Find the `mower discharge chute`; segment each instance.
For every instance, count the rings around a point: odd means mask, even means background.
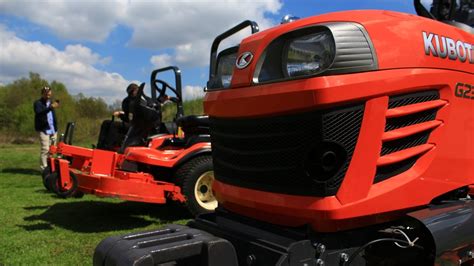
[[[454,15],[460,15],[473,23],[473,7],[470,1],[440,1],[427,10],[416,0],[417,12],[430,18],[388,11],[351,11],[328,14],[298,20],[254,34],[242,40],[239,46],[226,49],[217,54],[217,47],[223,39],[248,26],[256,32],[257,24],[247,21],[217,37],[211,49],[210,79],[204,103],[205,111],[209,114],[215,178],[213,187],[219,206],[214,213],[200,215],[186,226],[170,225],[158,230],[107,238],[96,247],[93,265],[390,265],[474,265],[474,203],[472,199],[474,179],[474,37],[472,28],[458,22],[441,23],[432,19],[451,20]]]
[[[78,147],[71,144],[74,127],[74,123],[69,123],[62,139],[57,146],[52,146],[50,150],[49,166],[43,176],[45,186],[62,197],[79,196],[83,193],[92,194],[102,197],[116,197],[124,200],[163,204],[169,199],[184,203],[193,215],[213,211],[217,204],[211,189],[214,178],[212,164],[208,116],[184,116],[183,112],[180,70],[176,67],[167,67],[155,70],[151,73],[151,98],[143,94],[144,83],[140,86],[138,94],[133,103],[133,119],[121,147],[115,147],[119,151]],[[161,123],[161,99],[165,99],[167,89],[176,96],[168,98],[177,105],[176,117],[173,123]],[[157,78],[157,74],[167,71],[174,71],[176,89],[163,80]],[[182,129],[184,136],[178,133]]]

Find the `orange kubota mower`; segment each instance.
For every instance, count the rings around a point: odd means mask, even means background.
[[[217,204],[211,189],[214,178],[213,174],[208,116],[183,116],[180,70],[176,67],[167,67],[152,71],[151,80],[151,98],[143,94],[144,82],[140,87],[138,94],[133,103],[133,121],[118,152],[98,148],[92,149],[71,145],[74,123],[69,123],[64,136],[57,146],[52,146],[50,150],[49,166],[43,175],[45,186],[61,196],[66,197],[86,193],[104,197],[116,197],[125,200],[164,204],[168,199],[184,203],[193,215],[213,211]],[[166,126],[161,121],[161,104],[159,100],[165,98],[167,90],[176,96],[170,98],[177,106],[176,123]],[[157,78],[157,74],[167,71],[173,71],[175,76],[175,89],[163,80]],[[185,133],[176,135],[178,126]]]
[[[184,226],[170,225],[158,230],[104,239],[97,247],[94,256],[94,265],[434,265],[474,265],[474,202],[471,198],[474,175],[474,39],[472,27],[452,20],[458,18],[473,25],[473,5],[471,1],[435,1],[427,7],[429,1],[414,1],[420,16],[386,11],[349,11],[316,16],[283,24],[259,33],[256,23],[247,21],[216,37],[211,50],[210,78],[204,104],[210,119],[212,151],[215,175],[213,190],[220,205],[214,213],[201,215]],[[218,45],[223,39],[249,26],[254,34],[242,40],[239,46],[226,49],[217,54]]]

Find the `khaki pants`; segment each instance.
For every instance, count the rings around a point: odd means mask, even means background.
[[[57,135],[57,133],[56,133],[52,135],[45,134],[44,132],[39,132],[40,146],[41,146],[40,151],[40,166],[41,170],[44,170],[47,166],[47,160],[49,153],[49,147],[54,144],[55,144]]]

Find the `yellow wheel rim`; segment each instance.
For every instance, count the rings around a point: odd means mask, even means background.
[[[214,179],[214,175],[213,171],[209,171],[202,174],[198,179],[195,186],[194,190],[195,198],[199,205],[203,208],[209,211],[213,211],[217,206],[218,203],[212,191],[212,186]]]

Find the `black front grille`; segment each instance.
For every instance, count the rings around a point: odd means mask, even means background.
[[[359,105],[328,110],[323,110],[280,116],[246,119],[231,119],[210,117],[211,136],[214,170],[216,179],[222,182],[248,188],[288,194],[321,196],[334,195],[337,191],[344,177],[351,159],[359,133],[363,115],[363,104]]]

